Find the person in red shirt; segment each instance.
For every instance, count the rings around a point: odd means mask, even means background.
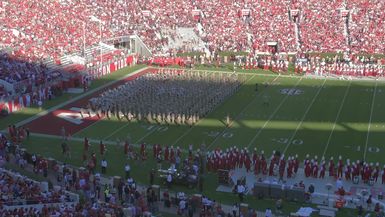
[[[125,141],[124,148],[124,155],[127,156],[128,156],[129,150],[129,145],[128,141]]]
[[[88,152],[89,150],[89,141],[87,137],[85,137],[84,140],[84,151]]]
[[[169,161],[169,150],[168,146],[166,146],[164,154],[164,159],[165,161]]]
[[[320,167],[320,173],[319,178],[322,178],[322,180],[325,176],[326,169],[326,165],[325,160],[323,160]]]

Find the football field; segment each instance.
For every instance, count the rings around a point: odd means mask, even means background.
[[[320,158],[324,155],[327,160],[332,156],[336,159],[340,155],[345,159],[385,163],[382,154],[385,148],[384,136],[385,132],[385,83],[378,81],[356,81],[306,78],[294,76],[248,74],[247,80],[238,91],[193,127],[170,125],[157,125],[156,123],[120,121],[114,118],[97,121],[81,129],[71,136],[80,140],[85,137],[95,140],[102,140],[109,144],[128,139],[132,144],[158,144],[178,147],[187,150],[189,144],[193,144],[195,148],[199,148],[203,143],[209,151],[218,148],[224,150],[231,147],[246,148],[251,152],[255,147],[259,151],[264,151],[269,157],[274,149],[288,156],[298,155],[302,159],[308,154]],[[227,114],[230,116],[232,123],[230,128],[226,128],[225,121]],[[255,91],[255,83],[259,84],[258,91]]]

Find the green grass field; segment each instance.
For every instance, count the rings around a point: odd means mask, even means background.
[[[359,160],[363,159],[372,162],[379,162],[385,163],[381,156],[382,150],[385,146],[382,136],[385,131],[384,113],[385,83],[379,83],[367,81],[346,81],[277,76],[262,76],[250,75],[248,80],[239,91],[191,129],[186,126],[169,126],[144,123],[130,123],[113,119],[100,121],[72,136],[82,138],[86,136],[93,139],[114,141],[129,138],[132,143],[138,144],[142,143],[178,146],[186,150],[189,144],[193,144],[197,149],[203,142],[209,150],[217,148],[225,149],[234,146],[241,148],[246,147],[250,150],[256,148],[270,154],[274,150],[280,151],[287,156],[297,154],[303,158],[306,154],[329,157],[341,155],[352,160]],[[228,112],[233,122],[231,128],[226,128],[223,122]],[[268,87],[260,87],[258,93],[254,91],[255,83],[271,82]],[[269,106],[263,105],[263,97],[269,97]]]

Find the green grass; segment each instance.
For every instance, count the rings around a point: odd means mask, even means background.
[[[73,136],[81,138],[86,136],[93,139],[100,139],[112,141],[129,138],[132,143],[138,143],[145,142],[149,144],[157,143],[168,146],[172,145],[187,149],[189,144],[194,144],[194,148],[199,148],[203,142],[209,150],[220,148],[224,149],[234,146],[262,150],[269,156],[273,150],[284,152],[285,156],[298,154],[300,158],[304,158],[306,154],[336,158],[341,154],[345,159],[358,160],[364,159],[367,161],[385,163],[382,153],[385,148],[383,137],[385,130],[385,83],[362,81],[349,81],[314,79],[282,76],[271,74],[250,73],[248,81],[241,87],[239,91],[219,106],[196,126],[192,128],[184,126],[167,125],[160,126],[153,124],[133,122],[129,123],[115,119],[100,121],[82,130]],[[80,142],[70,142],[72,158],[67,160],[61,155],[60,140],[35,137],[23,144],[30,152],[37,153],[76,165],[82,166],[81,157],[84,145]],[[215,192],[217,185],[217,179],[216,174],[208,173],[204,178],[204,194],[222,203],[231,204],[238,199],[236,195]],[[106,157],[109,163],[108,175],[123,175],[123,166],[127,161],[123,155],[123,148],[110,145]],[[136,180],[143,184],[149,184],[149,171],[157,166],[151,157],[147,162],[129,161],[133,169],[132,173]],[[274,206],[274,201],[266,200],[260,201],[248,196],[245,201],[259,210]],[[285,212],[292,212],[299,208],[299,204],[284,202]],[[224,126],[223,121],[228,112],[234,121],[232,127],[228,129]],[[273,83],[267,87],[260,85],[259,92],[255,93],[255,83],[261,84],[266,81]],[[195,193],[197,189],[187,189],[183,187],[176,187],[172,190],[182,190],[188,193]],[[352,215],[352,210],[342,210],[340,216],[348,216]],[[264,96],[269,97],[269,107],[262,104]],[[93,144],[92,150],[98,154],[98,144]],[[283,92],[298,93],[293,95],[283,94]],[[160,180],[156,180],[157,184],[162,184]],[[222,71],[228,71],[226,67]]]
[[[296,77],[290,77],[260,76],[250,75],[250,78],[240,90],[228,100],[219,106],[196,126],[192,128],[185,126],[161,126],[144,123],[128,123],[114,119],[101,121],[83,130],[74,136],[116,141],[117,138],[122,139],[130,138],[132,143],[138,143],[145,142],[150,144],[159,143],[165,145],[172,145],[187,149],[189,144],[199,147],[203,142],[209,149],[220,148],[225,149],[233,146],[244,147],[251,149],[255,147],[269,154],[275,149],[290,155],[298,154],[301,158],[308,154],[328,157],[341,155],[345,158],[357,160],[366,157],[369,161],[385,163],[380,157],[385,145],[380,136],[385,132],[384,123],[385,119],[382,113],[385,105],[381,104],[385,98],[385,84],[378,83],[376,96],[372,112],[371,107],[376,82],[303,79]],[[275,84],[266,88],[262,87],[259,93],[255,93],[253,84],[274,81]],[[223,121],[228,112],[234,121],[230,129],[225,128]],[[284,89],[296,89],[300,91],[299,95],[287,95],[280,93]],[[265,95],[269,97],[269,106],[262,106],[262,100]],[[371,122],[369,137],[368,132],[370,116]],[[365,156],[365,146],[367,151]]]
[[[33,106],[28,108],[25,108],[10,115],[6,117],[0,119],[0,129],[4,129],[8,126],[19,122],[25,119],[29,118],[43,111],[47,110],[54,106],[67,101],[75,97],[83,94],[84,93],[74,94],[65,93],[61,96],[53,99],[54,100],[44,102],[43,106],[41,111],[39,110],[37,106]],[[145,65],[136,65],[136,66],[124,68],[106,76],[105,76],[98,80],[93,81],[89,89],[90,90],[94,89],[105,84],[110,82],[121,78],[129,73],[133,72],[141,68],[145,68]]]

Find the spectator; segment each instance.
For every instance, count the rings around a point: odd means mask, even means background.
[[[101,164],[101,170],[102,174],[105,174],[107,169],[107,164],[108,166],[107,161],[104,157],[104,159],[102,159]]]
[[[272,212],[270,208],[267,208],[265,212],[265,217],[272,217]]]
[[[124,168],[125,172],[125,179],[129,179],[127,178],[130,177],[130,171],[131,169],[129,164],[127,163],[126,163]]]

